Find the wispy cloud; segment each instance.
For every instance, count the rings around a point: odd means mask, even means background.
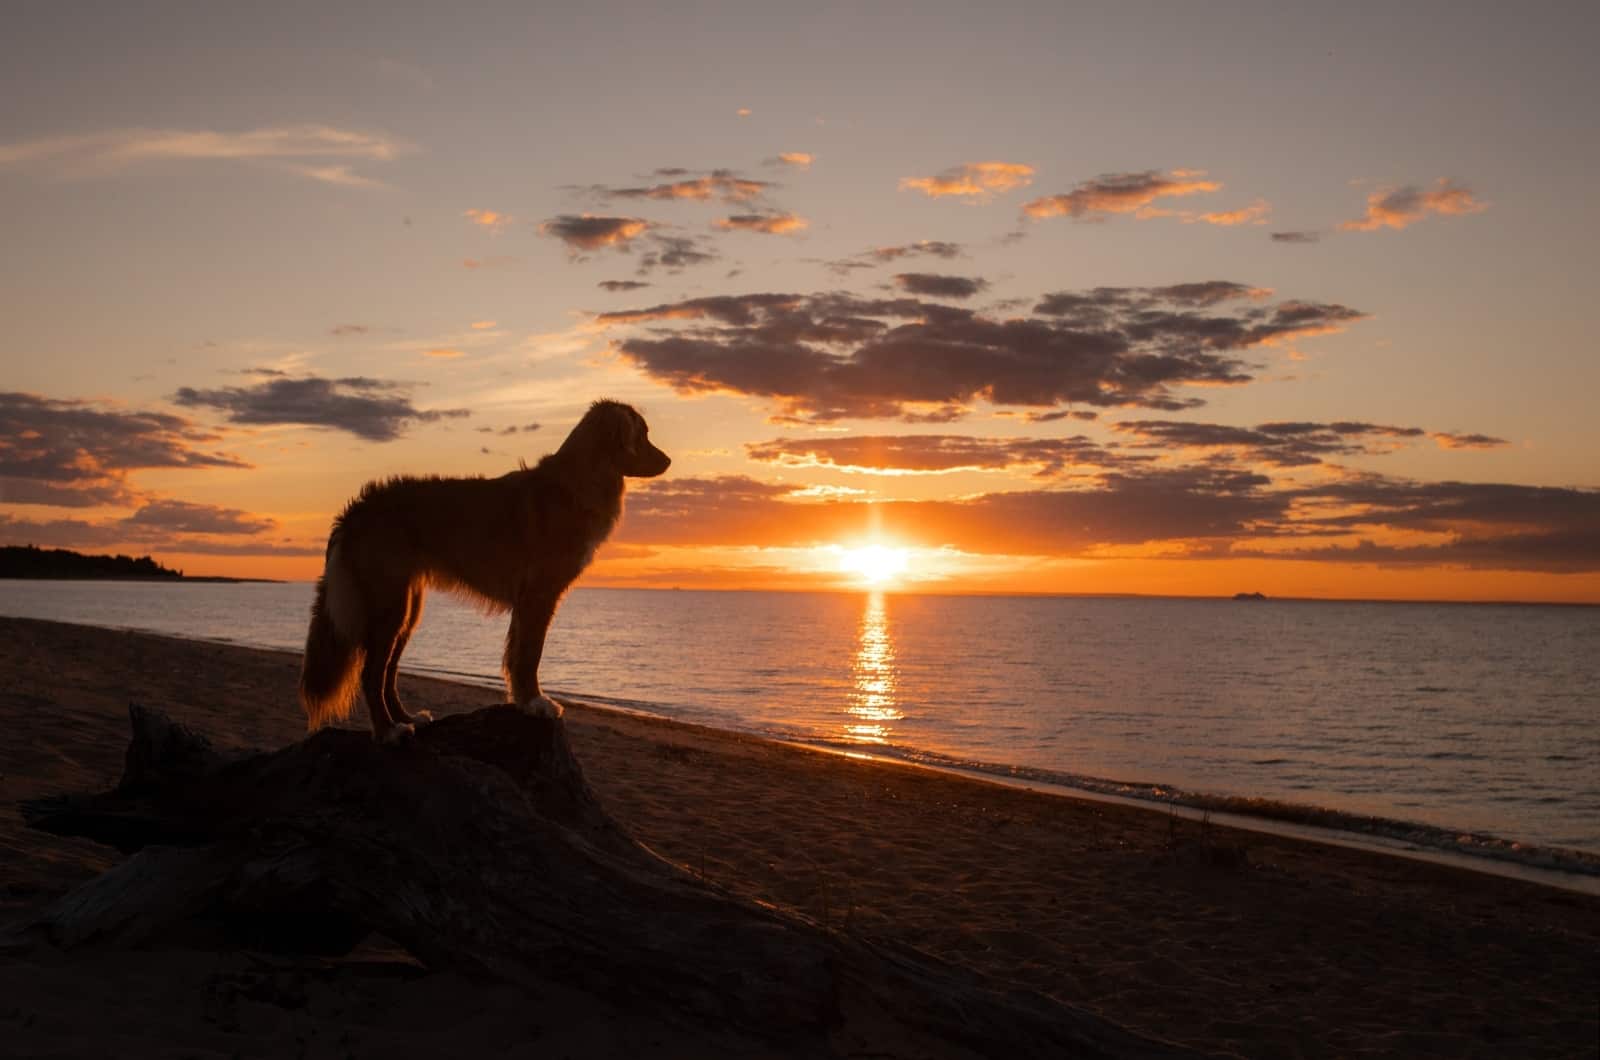
[[[1248,206],[1228,211],[1193,213],[1186,212],[1180,215],[1185,223],[1203,223],[1212,225],[1229,227],[1245,225],[1264,225],[1271,212],[1271,205],[1264,200],[1257,200]]]
[[[1486,449],[1507,447],[1510,443],[1508,440],[1480,433],[1435,432],[1429,436],[1443,449]]]
[[[471,208],[464,211],[463,215],[473,224],[486,229],[493,233],[497,233],[502,229],[511,224],[514,220],[510,214],[488,209]]]
[[[1166,172],[1151,170],[1139,172],[1105,174],[1079,184],[1070,191],[1033,200],[1024,205],[1023,210],[1028,217],[1036,219],[1064,216],[1079,220],[1102,220],[1112,215],[1165,216],[1154,204],[1159,199],[1190,196],[1220,190],[1221,183],[1207,179],[1204,170],[1177,169]]]
[[[1429,189],[1413,185],[1379,190],[1368,195],[1366,213],[1360,218],[1343,223],[1340,228],[1347,231],[1373,231],[1382,228],[1403,229],[1431,215],[1453,216],[1478,213],[1488,209],[1488,204],[1475,198],[1471,190],[1446,178],[1441,178]]]
[[[683,177],[650,185],[619,187],[598,184],[590,186],[590,191],[606,199],[645,199],[661,201],[683,200],[704,202],[715,199],[727,203],[747,203],[757,199],[774,186],[771,182],[742,177],[733,170],[717,169],[700,176],[688,176],[689,171],[673,168],[656,170],[657,177]]]
[[[776,156],[765,160],[765,165],[776,166],[787,166],[799,169],[809,169],[815,160],[815,156],[808,152],[791,151],[793,152],[781,152]]]
[[[1022,468],[1040,476],[1055,476],[1073,469],[1102,469],[1131,466],[1154,460],[1153,456],[1121,454],[1079,435],[1071,438],[1000,438],[936,434],[928,435],[864,435],[806,439],[781,438],[744,445],[751,460],[793,468],[824,468],[846,472],[881,476],[950,474],[965,471],[1006,471]]]
[[[830,270],[843,275],[862,269],[868,269],[909,257],[928,256],[949,260],[963,255],[963,245],[953,242],[934,240],[922,240],[914,243],[879,247],[858,253],[849,257],[825,262]]]
[[[353,162],[389,162],[416,149],[411,143],[383,134],[343,129],[324,125],[273,126],[238,132],[199,130],[129,128],[0,144],[0,168],[35,168],[80,178],[108,175],[141,166],[164,162],[228,161],[261,164],[323,183],[350,186],[378,186],[381,182],[352,170]]]
[[[901,178],[899,189],[919,191],[930,197],[957,197],[973,201],[985,201],[994,196],[1027,186],[1032,183],[1034,168],[1028,164],[986,161],[965,164],[947,169],[933,176]]]
[[[522,259],[515,256],[506,256],[502,255],[479,259],[475,258],[462,259],[462,266],[470,270],[508,268],[521,263]]]
[[[1305,245],[1318,243],[1321,239],[1321,233],[1314,231],[1304,231],[1293,230],[1289,231],[1276,231],[1271,233],[1270,237],[1273,242],[1289,244]]]

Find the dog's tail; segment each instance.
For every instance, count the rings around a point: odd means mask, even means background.
[[[341,561],[339,530],[336,526],[328,548],[323,576],[318,581],[308,634],[300,683],[300,699],[307,718],[310,731],[348,716],[356,694],[364,652],[362,647],[364,622],[360,607],[359,592],[353,575]]]

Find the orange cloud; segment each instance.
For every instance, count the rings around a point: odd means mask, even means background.
[[[805,229],[809,225],[805,219],[793,214],[745,214],[731,216],[715,221],[716,227],[726,231],[737,230],[779,235],[792,233]]]
[[[473,330],[486,330],[494,328],[497,322],[490,320],[484,320],[482,321],[473,321],[470,326]]]
[[[462,264],[466,269],[475,270],[485,268],[496,268],[507,267],[519,263],[521,259],[513,256],[498,256],[484,259],[463,259]]]
[[[463,215],[474,224],[487,229],[493,232],[497,232],[502,228],[511,223],[513,219],[510,215],[493,210],[479,209],[474,208],[465,210]]]
[[[1202,222],[1208,224],[1220,226],[1256,225],[1265,224],[1272,207],[1264,200],[1258,200],[1248,206],[1236,210],[1185,215],[1183,219],[1186,223]]]
[[[814,161],[814,156],[807,152],[781,152],[776,159],[781,163],[804,169],[810,167]]]
[[[1446,178],[1439,178],[1432,190],[1425,190],[1414,185],[1380,190],[1369,194],[1364,217],[1343,223],[1340,228],[1347,231],[1372,231],[1382,228],[1403,229],[1431,214],[1456,215],[1478,213],[1488,209],[1488,204],[1476,199],[1469,189]]]
[[[1168,216],[1168,212],[1152,206],[1157,199],[1192,195],[1220,190],[1221,183],[1206,179],[1202,170],[1177,169],[1164,173],[1152,170],[1140,172],[1106,174],[1081,183],[1068,192],[1036,199],[1024,205],[1023,211],[1029,218],[1039,219],[1066,215],[1076,219],[1100,219],[1111,214],[1134,214],[1142,218]]]
[[[1025,164],[990,161],[971,163],[945,170],[935,176],[901,178],[900,190],[916,190],[934,198],[952,196],[978,201],[1032,184],[1033,167]]]
[[[464,356],[464,351],[452,348],[433,348],[424,351],[426,356],[440,358],[456,358]]]

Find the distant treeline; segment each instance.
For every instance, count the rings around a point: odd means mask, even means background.
[[[63,549],[44,550],[32,545],[0,547],[0,578],[56,578],[60,579],[99,578],[182,579],[182,571],[164,567],[148,556],[135,558],[124,555],[87,555]]]

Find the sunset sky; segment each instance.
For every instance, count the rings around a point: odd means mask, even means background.
[[[667,476],[631,490],[623,524],[582,584],[803,589],[860,586],[873,556],[889,556],[902,591],[1140,593],[1600,601],[1600,368],[1586,305],[1600,272],[1597,8],[1576,4],[695,4],[591,4],[533,14],[531,5],[13,5],[0,28],[0,344],[0,542],[151,555],[188,573],[314,579],[332,516],[365,480],[404,472],[495,476],[553,450],[594,398],[635,403],[674,462]]]

